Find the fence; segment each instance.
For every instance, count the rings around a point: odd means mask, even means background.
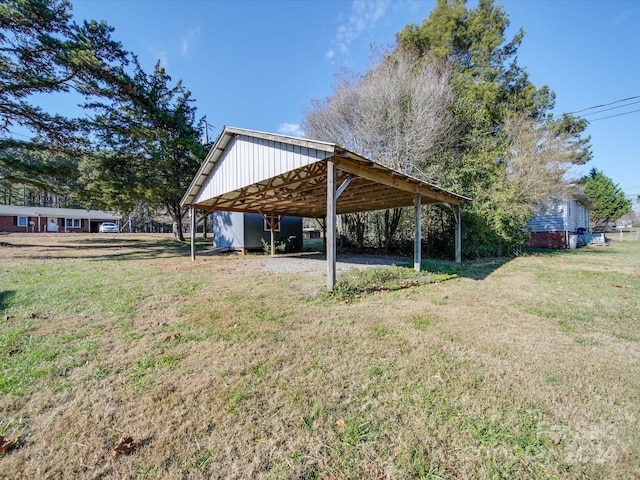
[[[618,241],[636,241],[640,242],[640,227],[635,229],[621,229],[618,231],[607,233],[607,235],[610,239]]]

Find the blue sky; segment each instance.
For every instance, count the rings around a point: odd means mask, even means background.
[[[73,12],[77,20],[93,18],[106,21],[115,28],[114,37],[122,42],[124,47],[137,53],[147,71],[159,59],[174,80],[182,79],[195,98],[199,116],[206,115],[213,137],[226,125],[296,135],[305,110],[310,108],[312,100],[324,98],[331,94],[336,72],[345,67],[362,73],[370,66],[371,46],[382,47],[393,43],[397,32],[410,23],[420,24],[435,6],[434,0],[185,0],[75,0]],[[503,0],[498,2],[508,12],[512,33],[522,26],[526,34],[518,53],[518,63],[527,69],[535,86],[546,84],[557,94],[555,113],[572,112],[640,95],[640,0]],[[592,137],[594,159],[583,168],[584,174],[592,167],[602,170],[634,198],[640,193],[640,167],[639,162],[640,112],[628,113],[640,109],[640,98],[606,106],[622,108],[611,110],[593,109],[582,112],[591,122],[588,132]]]

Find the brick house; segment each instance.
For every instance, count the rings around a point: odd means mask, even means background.
[[[109,212],[93,210],[39,207],[14,206],[10,205],[0,205],[0,232],[7,233],[48,232],[98,232],[99,227],[102,222],[112,222],[119,223],[122,216]]]

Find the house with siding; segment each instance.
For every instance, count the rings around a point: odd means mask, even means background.
[[[526,228],[531,233],[525,246],[540,248],[552,248],[557,249],[575,247],[571,243],[572,237],[578,240],[577,236],[589,231],[591,203],[581,191],[576,190],[562,198],[552,198],[540,207],[533,219],[529,222]]]
[[[50,232],[54,233],[59,232],[97,232],[101,223],[106,222],[120,223],[122,216],[109,212],[94,210],[75,209],[44,207],[36,207],[5,205],[0,205],[0,232],[7,233]]]

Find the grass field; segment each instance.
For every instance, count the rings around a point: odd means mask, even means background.
[[[348,287],[340,298],[323,295],[325,278],[264,272],[261,256],[201,256],[191,263],[187,246],[173,243],[165,236],[17,234],[0,237],[0,435],[17,443],[0,456],[0,478],[49,479],[198,479],[213,478],[282,479],[537,478],[541,479],[640,478],[640,243],[613,241],[609,246],[454,264],[424,262],[438,282],[396,282],[405,287],[349,297]],[[120,438],[132,436],[131,452],[114,452]],[[375,284],[375,273],[365,277]]]

